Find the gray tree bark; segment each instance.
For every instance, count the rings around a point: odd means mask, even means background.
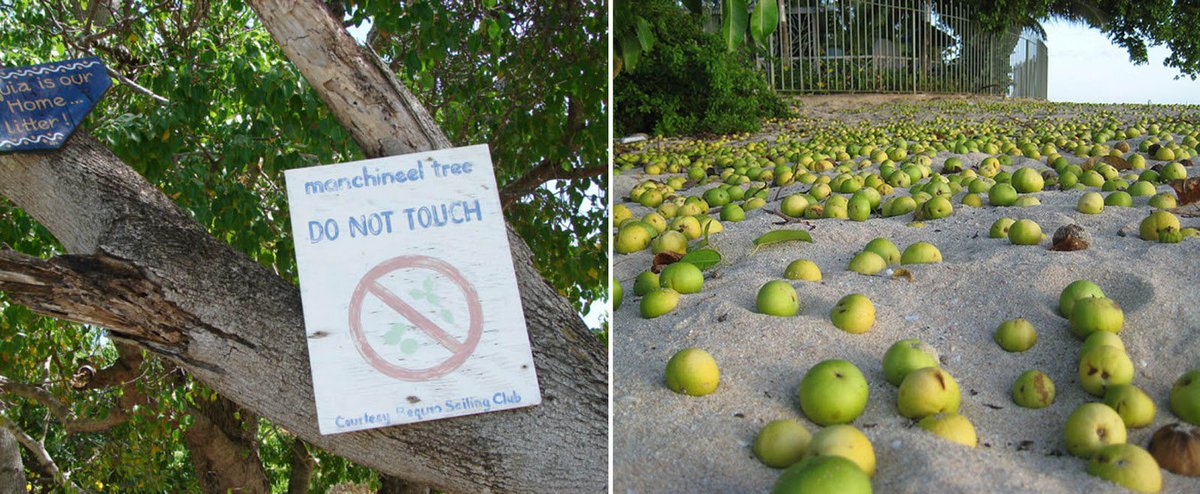
[[[509,239],[543,397],[542,406],[368,431],[323,436],[318,433],[298,289],[202,230],[188,215],[85,132],[79,131],[58,153],[0,155],[0,192],[47,227],[71,254],[47,261],[0,250],[0,288],[13,300],[43,314],[109,327],[114,338],[133,342],[174,361],[233,402],[277,424],[310,443],[386,474],[447,490],[467,492],[598,492],[607,487],[607,353],[563,298],[536,273],[527,245],[509,227]],[[252,1],[277,41],[369,156],[380,156],[448,146],[449,142],[408,91],[356,44],[316,1]]]
[[[0,428],[0,492],[9,493],[25,492],[25,486],[26,482],[20,450],[20,446],[17,440],[8,430]]]

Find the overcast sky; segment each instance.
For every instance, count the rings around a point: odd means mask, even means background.
[[[1133,65],[1125,49],[1112,44],[1105,35],[1084,25],[1055,21],[1043,23],[1046,31],[1049,56],[1048,77],[1048,100],[1055,101],[1106,103],[1177,103],[1200,104],[1200,80],[1194,81],[1186,77],[1174,79],[1179,73],[1176,69],[1164,66],[1162,62],[1170,53],[1168,48],[1160,46],[1149,48],[1149,63],[1141,65]]]

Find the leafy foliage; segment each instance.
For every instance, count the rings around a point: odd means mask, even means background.
[[[755,68],[743,52],[729,53],[720,37],[702,31],[699,18],[668,0],[652,0],[642,4],[638,12],[649,21],[658,41],[653,51],[645,54],[637,70],[629,71],[614,80],[615,116],[615,131],[619,134],[648,131],[658,134],[727,133],[758,130],[760,118],[780,116],[786,113],[784,105],[768,87],[761,72]]]
[[[607,135],[606,9],[603,1],[564,2],[536,1],[433,2],[420,0],[406,3],[354,1],[345,3],[351,23],[372,27],[367,40],[417,94],[456,145],[486,142],[490,145],[500,187],[515,181],[537,164],[549,164],[564,170],[594,169],[595,175],[581,180],[559,181],[538,189],[506,210],[506,216],[533,250],[539,271],[581,311],[594,301],[605,298],[607,265],[606,204]]]

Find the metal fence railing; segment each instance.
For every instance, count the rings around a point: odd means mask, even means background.
[[[1046,95],[1047,48],[1040,36],[1029,29],[996,34],[985,30],[977,23],[974,5],[966,2],[905,0],[759,0],[780,2],[780,24],[759,61],[776,91],[818,93],[842,93],[865,92],[884,93],[919,92],[1003,94],[1044,99]]]

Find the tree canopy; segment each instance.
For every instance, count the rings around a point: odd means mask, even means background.
[[[89,55],[101,56],[118,81],[88,119],[85,129],[183,208],[212,235],[294,283],[295,267],[282,178],[285,169],[360,159],[365,154],[335,119],[243,2],[165,1],[96,2],[0,0],[0,66],[18,66]],[[416,1],[394,6],[391,2],[331,2],[329,7],[350,26],[372,26],[368,40],[419,98],[455,144],[490,143],[509,221],[532,247],[541,273],[580,310],[605,295],[607,237],[603,234],[605,191],[604,15],[602,3]],[[338,482],[376,482],[373,473],[330,454],[309,450],[281,429],[236,407],[167,361],[141,358],[141,351],[113,345],[104,329],[39,316],[0,296],[0,414],[41,443],[58,465],[48,465],[27,454],[25,463],[34,490],[57,490],[54,469],[69,472],[71,481],[88,491],[183,492],[196,490],[197,479],[186,432],[200,420],[238,427],[275,491],[286,489],[298,461],[312,469],[312,486],[320,492]],[[5,201],[0,202],[0,241],[25,254],[46,258],[66,251],[47,229],[19,208]]]
[[[1082,23],[1101,31],[1115,44],[1127,50],[1132,61],[1139,64],[1148,63],[1148,47],[1164,45],[1171,51],[1163,65],[1178,69],[1181,75],[1196,79],[1200,74],[1200,3],[1193,0],[986,0],[980,3],[981,21],[994,29],[1002,30],[1014,26],[1026,26],[1042,31],[1038,22],[1056,18]]]

